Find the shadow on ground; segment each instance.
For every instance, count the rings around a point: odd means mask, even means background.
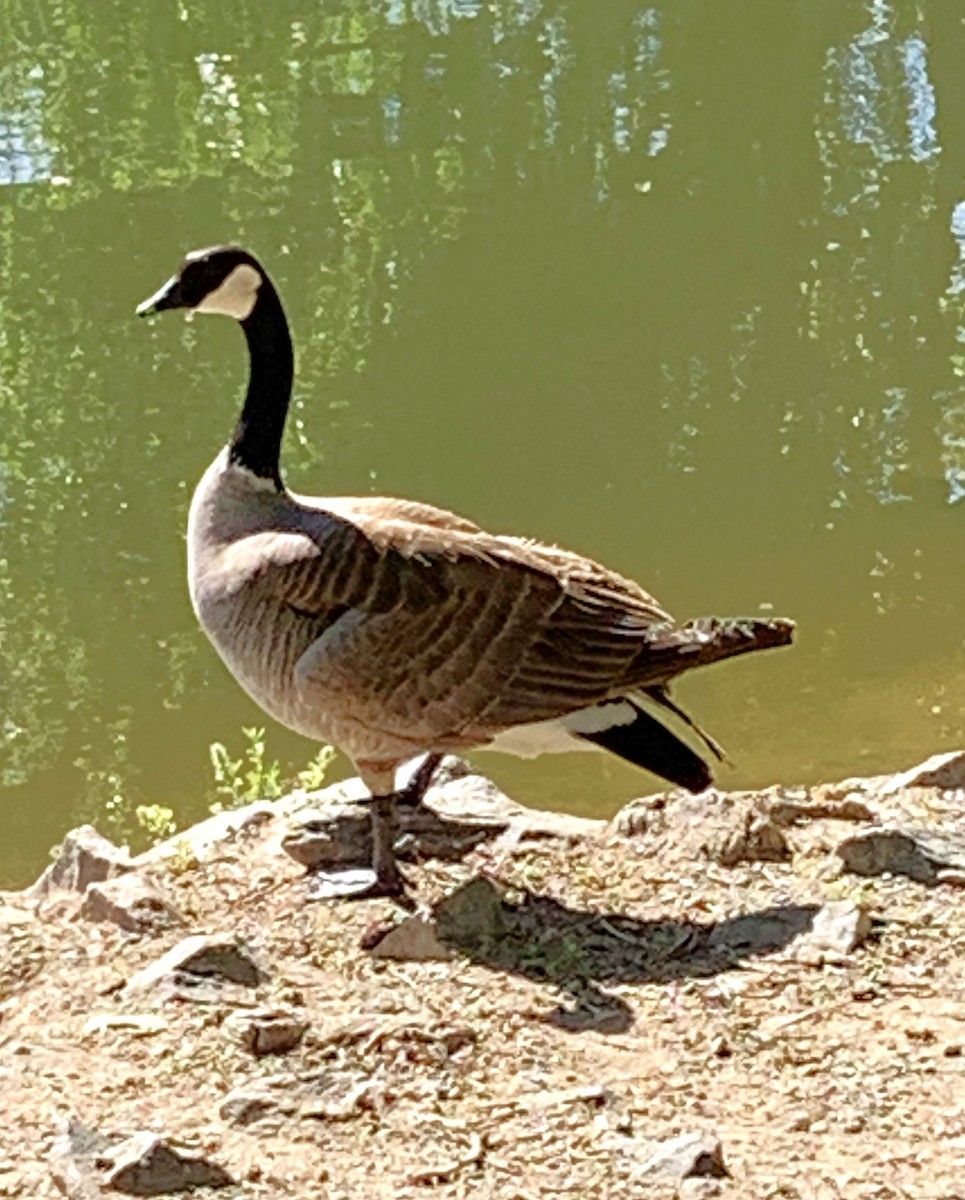
[[[691,978],[708,978],[739,966],[743,961],[779,951],[811,927],[817,906],[778,906],[744,914],[722,922],[651,921],[572,908],[552,898],[523,891],[522,900],[512,903],[489,881],[477,877],[453,894],[439,914],[442,936],[472,960],[495,969],[508,971],[561,988],[572,999],[572,1006],[559,1007],[544,1019],[571,1031],[623,1032],[632,1026],[635,1013],[623,999],[605,990],[605,985],[661,983]],[[461,893],[473,898],[465,910],[476,918],[476,931],[445,913],[459,910],[457,899]],[[491,916],[489,933],[480,936],[478,920],[488,904]]]

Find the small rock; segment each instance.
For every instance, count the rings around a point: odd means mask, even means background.
[[[947,790],[965,788],[965,751],[954,751],[934,755],[922,763],[892,777],[880,790],[880,795],[891,795],[911,787]]]
[[[630,801],[619,810],[610,822],[610,829],[619,836],[631,838],[652,832],[662,824],[663,814],[667,808],[669,795],[664,792],[653,795],[636,798]]]
[[[166,1194],[203,1187],[219,1188],[232,1185],[235,1181],[221,1166],[201,1156],[184,1154],[156,1134],[146,1131],[137,1133],[112,1149],[107,1157],[113,1162],[105,1181],[108,1187],[133,1195],[146,1196]]]
[[[678,1200],[703,1200],[707,1198],[719,1196],[723,1192],[719,1179],[707,1177],[691,1177],[680,1181],[677,1191]]]
[[[725,828],[708,839],[704,847],[705,853],[714,861],[725,867],[731,867],[743,862],[766,861],[775,862],[788,861],[791,857],[791,851],[785,836],[765,808],[751,806],[739,815],[739,823],[731,828]]]
[[[721,1142],[714,1134],[705,1132],[691,1132],[660,1142],[639,1170],[645,1175],[669,1177],[680,1180],[693,1177],[725,1178],[728,1174],[723,1158]]]
[[[605,1143],[612,1145],[619,1139],[632,1138],[634,1131],[634,1116],[631,1096],[627,1093],[615,1091],[607,1087],[596,1085],[590,1085],[571,1093],[573,1099],[587,1103],[597,1110],[593,1122],[594,1131],[603,1137]],[[544,1099],[551,1102],[553,1098],[551,1094]]]
[[[159,932],[169,928],[184,925],[186,920],[167,899],[154,881],[141,874],[127,873],[89,886],[80,909],[81,918],[96,921],[109,921],[126,930],[139,933]]]
[[[505,919],[502,894],[490,880],[476,876],[434,905],[433,916],[436,930],[441,939],[456,946],[473,947],[499,938],[504,931]]]
[[[308,1119],[339,1122],[350,1120],[367,1111],[377,1110],[384,1102],[384,1085],[371,1077],[350,1082],[342,1080],[325,1081],[321,1096],[307,1096],[300,1105],[299,1116]]]
[[[206,980],[221,983],[227,982],[249,987],[256,987],[267,979],[267,973],[241,939],[227,935],[193,935],[184,939],[160,958],[128,980],[125,990],[128,994],[146,991],[160,985],[166,985],[184,995],[190,995],[191,990]]]
[[[247,1050],[257,1057],[285,1054],[299,1046],[309,1026],[309,1021],[291,1010],[277,1009],[255,1009],[234,1014],[226,1023],[229,1031],[235,1034]]]
[[[291,1082],[286,1077],[279,1076],[251,1081],[232,1090],[224,1098],[219,1107],[219,1116],[226,1124],[243,1128],[268,1119],[294,1116],[298,1112],[299,1100],[295,1094],[288,1095],[284,1085]]]
[[[820,785],[801,796],[796,796],[784,791],[769,804],[770,816],[775,823],[783,827],[798,825],[806,821],[829,819],[858,823],[874,820],[874,813],[857,792],[845,790],[844,794],[839,794],[828,785]]]
[[[442,961],[452,958],[452,951],[440,941],[435,925],[422,916],[408,916],[388,930],[372,945],[367,947],[372,957],[378,959],[393,959],[403,961]]]
[[[810,929],[803,939],[804,948],[821,956],[828,953],[840,956],[848,955],[866,940],[872,928],[872,920],[868,912],[858,903],[848,900],[829,902],[822,906],[815,915]]]
[[[281,849],[295,861],[310,871],[322,868],[351,867],[368,867],[372,853],[370,817],[363,805],[347,802],[337,803],[333,801],[322,807],[305,808],[292,815],[280,843]]]
[[[49,1159],[52,1176],[58,1189],[71,1200],[99,1200],[103,1195],[95,1165],[117,1142],[72,1117],[52,1144]]]
[[[950,873],[949,882],[957,882],[956,876],[965,869],[965,839],[962,835],[909,827],[880,826],[844,840],[836,850],[845,869],[855,874],[866,877],[887,874],[905,876],[921,883],[932,885],[944,882],[944,872]]]
[[[128,848],[118,847],[98,833],[94,826],[86,825],[72,830],[65,836],[54,860],[28,890],[28,895],[35,900],[42,900],[59,891],[84,893],[90,884],[100,882],[131,870],[132,864]]]
[[[742,862],[790,860],[791,852],[779,822],[773,818],[772,807],[777,789],[757,793],[743,792],[727,793],[709,789],[698,796],[667,793],[635,801],[620,811],[609,827],[621,836],[644,837],[652,844],[655,854],[671,848],[688,856],[700,854],[728,868]]]
[[[906,876],[922,883],[934,883],[937,875],[935,867],[916,845],[913,837],[898,830],[878,828],[846,839],[837,848],[838,855],[845,869],[863,877],[879,876],[887,873]]]
[[[872,776],[852,776],[841,780],[814,785],[804,790],[818,803],[836,802],[849,798],[868,797],[871,801],[880,793],[880,789],[892,778],[885,774]]]
[[[360,1075],[358,1071],[326,1069],[290,1075],[280,1075],[254,1080],[235,1089],[226,1096],[219,1109],[219,1116],[229,1124],[240,1127],[269,1122],[276,1126],[290,1119],[307,1119],[325,1121],[343,1121],[352,1119],[378,1106],[383,1098],[383,1085],[368,1075]]]
[[[170,1024],[163,1018],[155,1014],[96,1013],[89,1017],[85,1023],[82,1032],[84,1037],[99,1035],[111,1030],[116,1030],[138,1037],[150,1036],[165,1031]]]
[[[582,838],[599,834],[607,827],[604,821],[545,810],[528,809],[508,797],[489,779],[477,773],[460,778],[456,778],[430,790],[429,801],[434,812],[447,822],[468,825],[471,832],[477,826],[480,833],[487,831],[492,838],[505,831],[510,831],[520,837],[557,839]]]

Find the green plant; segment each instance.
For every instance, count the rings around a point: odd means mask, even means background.
[[[294,778],[294,783],[299,787],[307,791],[315,791],[323,787],[327,775],[335,756],[334,748],[326,745],[320,748],[312,760],[301,770],[297,772]]]
[[[215,790],[218,798],[209,808],[214,813],[255,801],[277,799],[293,786],[310,791],[322,788],[335,754],[333,747],[323,746],[303,769],[297,772],[292,780],[284,779],[280,762],[268,758],[265,729],[245,727],[241,730],[247,743],[240,758],[233,758],[224,743],[218,742],[211,744],[209,752],[215,779]]]
[[[213,813],[262,799],[275,799],[281,796],[284,790],[281,779],[281,766],[277,760],[268,761],[264,728],[243,727],[242,732],[247,743],[241,758],[233,759],[222,742],[211,743],[209,752],[215,778],[215,790],[220,799],[210,806]]]
[[[283,778],[281,764],[276,760],[268,758],[265,731],[254,727],[243,727],[242,733],[246,743],[240,757],[233,759],[224,743],[216,742],[209,747],[217,798],[209,807],[213,814],[261,799],[277,799],[293,787],[313,791],[322,788],[335,754],[334,748],[323,746],[307,764],[290,779]],[[87,767],[88,794],[81,810],[83,817],[116,842],[139,847],[154,845],[173,837],[178,831],[173,808],[158,803],[134,804],[121,770],[108,766],[96,770]],[[189,869],[196,861],[188,840],[177,853],[181,869]],[[83,759],[77,765],[88,767]]]
[[[85,812],[96,806],[97,812],[93,819],[100,831],[121,845],[128,842],[136,835],[136,826],[131,814],[130,805],[124,790],[124,782],[118,773],[111,770],[90,772],[87,782],[91,795],[89,802],[84,805]],[[98,785],[104,788],[108,794],[98,804],[94,798]]]
[[[199,860],[188,836],[184,834],[171,839],[171,852],[165,859],[168,870],[175,875],[180,875],[196,868],[199,864]]]
[[[159,804],[142,804],[135,807],[135,819],[138,825],[149,837],[151,846],[169,838],[177,832],[177,827],[172,809]]]

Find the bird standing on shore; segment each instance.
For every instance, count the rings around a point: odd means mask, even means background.
[[[241,247],[221,246],[190,253],[174,276],[136,310],[143,315],[174,309],[228,315],[240,323],[247,341],[251,368],[244,404],[230,441],[208,468],[194,493],[188,524],[188,574],[192,603],[201,625],[237,681],[266,712],[287,727],[346,751],[372,795],[373,877],[363,894],[398,895],[405,887],[394,854],[396,769],[410,760],[427,755],[408,792],[423,793],[441,754],[483,746],[525,754],[600,747],[696,793],[713,781],[706,762],[649,710],[661,709],[683,720],[719,758],[717,746],[669,699],[668,684],[684,670],[792,641],[793,623],[777,619],[699,619],[679,626],[640,586],[577,554],[521,538],[487,533],[464,518],[417,501],[366,497],[315,498],[291,494],[282,481],[278,462],[295,369],[289,327],[276,289],[256,258]]]

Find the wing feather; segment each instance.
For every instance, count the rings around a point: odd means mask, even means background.
[[[632,582],[577,554],[523,539],[487,534],[455,515],[410,502],[344,499],[302,505],[295,529],[254,535],[232,546],[235,565],[264,596],[317,620],[320,634],[298,669],[302,689],[317,687],[319,703],[332,703],[333,678],[356,712],[376,728],[419,728],[419,733],[484,741],[510,725],[550,719],[611,698],[626,688],[626,675],[654,626],[671,620],[653,598]]]

